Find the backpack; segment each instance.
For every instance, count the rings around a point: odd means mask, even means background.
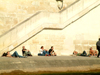
[[[7,56],[7,53],[4,52],[2,56]]]

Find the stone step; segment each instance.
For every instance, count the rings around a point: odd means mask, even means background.
[[[96,69],[100,69],[100,58],[94,57],[96,56],[90,57],[74,56],[32,56],[34,57],[20,58],[16,58],[4,57],[0,57],[0,73],[5,72],[10,72],[16,70],[20,70],[26,72],[30,72],[45,71],[63,71],[61,72],[66,71],[86,71]]]

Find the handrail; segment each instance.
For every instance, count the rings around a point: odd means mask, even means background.
[[[30,20],[32,20],[32,22],[36,22],[42,18],[38,16],[40,16],[42,15],[42,12],[40,11],[20,23],[11,29],[7,32],[0,36],[0,45],[3,43],[3,44],[6,43],[6,40],[7,40],[7,44],[9,40],[11,40],[14,39],[13,34],[18,38],[19,37],[20,38],[20,32],[23,32],[24,31],[26,35],[28,32],[26,32],[27,28],[28,27],[27,22],[30,22]],[[22,31],[17,30],[20,28],[20,26],[26,28],[26,30],[22,30]],[[9,45],[5,45],[0,48],[3,49],[4,47],[7,47],[10,46],[10,44]],[[16,34],[13,33],[14,30],[16,32]],[[9,43],[13,43],[13,42],[9,42]],[[39,19],[36,18],[39,17]],[[5,38],[2,40],[2,38]],[[9,36],[7,36],[8,34]],[[43,16],[46,17],[46,16]],[[17,40],[14,40],[17,41]],[[33,27],[33,28],[35,28]],[[6,38],[8,38],[6,39]],[[26,24],[26,25],[25,25]],[[22,35],[21,35],[22,36]],[[7,37],[6,37],[7,36]],[[8,40],[7,39],[8,39]]]
[[[16,25],[12,28],[3,34],[1,35],[0,36],[1,37],[8,33],[17,27],[21,25],[25,22],[27,21],[33,17],[39,14],[40,13],[42,12],[40,11],[38,11],[38,12],[34,14],[25,20]]]

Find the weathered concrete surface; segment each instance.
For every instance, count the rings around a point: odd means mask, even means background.
[[[89,57],[73,56],[33,56],[35,57],[20,58],[14,58],[4,57],[0,57],[0,73],[5,72],[10,72],[14,70],[21,70],[26,72],[26,71],[30,72],[43,71],[86,71],[96,69],[100,69],[100,58],[94,57]]]

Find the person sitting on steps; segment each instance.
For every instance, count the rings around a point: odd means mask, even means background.
[[[49,54],[49,53],[45,48],[44,50],[44,46],[41,46],[41,47],[39,51],[38,56],[48,56]]]
[[[55,52],[54,51],[54,47],[52,45],[51,48],[49,50],[49,54],[52,56],[57,56]]]
[[[91,46],[89,53],[91,56],[94,56],[94,50],[93,52],[92,48]]]
[[[31,52],[25,48],[25,46],[22,47],[22,52],[23,56],[32,56]]]
[[[97,51],[96,50],[92,50],[92,47],[90,47],[90,51],[89,52],[90,56],[97,56]]]

